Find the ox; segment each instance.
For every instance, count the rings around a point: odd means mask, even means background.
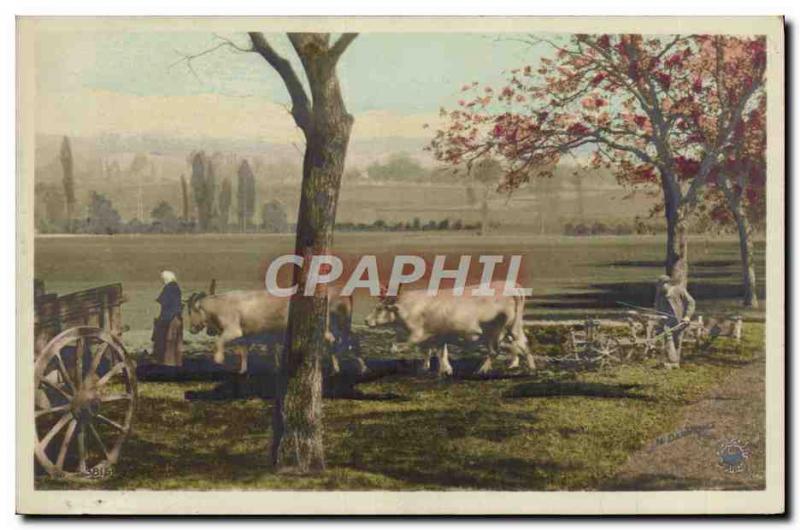
[[[440,372],[448,375],[453,373],[448,361],[446,344],[448,340],[461,339],[474,343],[478,341],[484,341],[489,351],[478,370],[478,374],[488,372],[491,368],[492,357],[497,355],[502,341],[507,337],[511,339],[511,352],[513,356],[509,368],[519,367],[519,356],[523,355],[530,369],[534,368],[533,358],[528,349],[528,342],[523,330],[523,315],[525,298],[523,294],[504,295],[505,282],[495,282],[489,285],[495,291],[495,295],[485,296],[470,295],[456,296],[449,290],[444,290],[430,295],[426,289],[401,291],[397,296],[384,296],[365,320],[368,327],[388,325],[394,326],[400,339],[410,346],[444,346],[437,350]],[[477,286],[467,287],[467,293]],[[426,361],[431,357],[429,349]]]
[[[290,298],[286,297],[277,297],[263,290],[235,291],[218,294],[193,293],[186,302],[190,332],[196,334],[205,329],[209,335],[217,335],[214,361],[220,364],[224,363],[224,351],[227,344],[243,337],[259,337],[264,339],[270,349],[282,343],[288,323],[289,307]],[[353,304],[352,297],[345,297],[329,292],[330,301],[328,318],[326,324],[325,337],[332,351],[333,370],[338,372],[338,363],[334,353],[351,349],[355,350],[360,371],[366,370],[365,365],[358,355],[358,343],[351,334],[351,324]],[[236,349],[241,358],[240,373],[247,373],[247,346]]]

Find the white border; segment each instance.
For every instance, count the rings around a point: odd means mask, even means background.
[[[333,492],[109,492],[34,492],[30,489],[32,460],[29,451],[21,451],[18,460],[18,510],[24,512],[33,510],[43,513],[307,513],[431,513],[447,514],[532,513],[761,513],[779,511],[783,504],[782,448],[783,416],[782,353],[783,335],[783,122],[782,95],[783,91],[782,58],[775,55],[782,45],[779,19],[684,19],[678,20],[621,18],[597,20],[566,18],[508,20],[495,18],[449,20],[440,18],[433,20],[384,18],[366,20],[326,19],[274,19],[258,23],[263,30],[309,29],[337,31],[343,29],[394,31],[406,29],[442,31],[445,24],[453,31],[505,31],[545,29],[549,31],[599,31],[626,31],[657,32],[666,28],[671,32],[713,31],[713,27],[724,28],[724,33],[753,33],[756,26],[766,24],[771,27],[769,80],[770,150],[768,198],[769,235],[768,258],[771,273],[768,279],[768,412],[768,489],[764,492],[679,492],[615,493],[579,492],[572,493],[410,492],[373,493]],[[23,251],[32,239],[30,207],[32,180],[18,180],[19,246],[18,287],[31,286],[31,253]],[[254,21],[238,19],[183,19],[175,21],[145,20],[148,29],[183,27],[201,30],[223,23],[232,30],[252,28]],[[30,110],[33,94],[27,82],[20,94],[22,145],[30,146],[32,131],[24,110]],[[30,447],[30,408],[18,406],[18,447]],[[20,352],[30,351],[30,311],[17,312]],[[22,362],[16,367],[20,393],[26,390],[24,382],[31,380],[32,363]],[[19,175],[32,175],[32,152],[21,149]],[[31,307],[29,288],[18,290],[20,308]],[[106,28],[120,26],[120,21],[88,21]],[[19,393],[18,403],[31,403]],[[30,49],[23,45],[19,53],[30,54]],[[62,23],[46,19],[42,25]],[[30,64],[24,57],[20,64]]]

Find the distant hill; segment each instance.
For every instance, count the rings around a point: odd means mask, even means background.
[[[257,205],[276,198],[286,205],[291,221],[296,217],[302,161],[301,146],[215,139],[186,140],[151,136],[129,137],[105,135],[95,138],[71,138],[75,169],[76,192],[79,212],[84,212],[92,191],[106,195],[125,221],[143,215],[147,222],[151,211],[162,199],[170,203],[177,213],[181,210],[180,175],[190,178],[189,155],[200,148],[213,157],[217,186],[227,177],[236,186],[236,170],[243,157],[249,160],[256,176]],[[493,223],[558,234],[566,222],[625,222],[648,212],[653,200],[642,196],[625,199],[626,193],[607,172],[587,172],[569,164],[556,168],[554,179],[540,179],[517,191],[510,197],[493,194],[490,201]],[[360,179],[344,181],[337,221],[352,223],[371,223],[379,219],[392,223],[410,221],[418,217],[421,221],[449,219],[472,223],[478,220],[477,207],[468,195],[465,183],[444,174],[433,174],[433,182],[377,182]],[[400,152],[408,154],[426,168],[433,169],[435,163],[422,148],[428,139],[390,138],[352,143],[348,155],[348,168],[356,168],[364,175],[368,166]],[[62,136],[38,135],[36,143],[37,214],[43,209],[39,195],[61,193],[62,171],[58,157]]]

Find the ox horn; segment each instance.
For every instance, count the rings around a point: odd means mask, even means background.
[[[199,292],[201,293],[192,293],[187,301],[187,307],[191,309],[195,307],[196,303],[206,296],[207,295],[203,292]]]

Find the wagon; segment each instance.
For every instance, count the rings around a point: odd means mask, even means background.
[[[137,400],[135,368],[121,340],[122,327],[120,307],[124,300],[121,283],[112,284],[59,296],[54,293],[45,293],[43,282],[35,281],[34,290],[35,317],[34,322],[35,462],[38,473],[45,472],[55,478],[74,480],[100,480],[112,476],[123,445],[130,432]]]

